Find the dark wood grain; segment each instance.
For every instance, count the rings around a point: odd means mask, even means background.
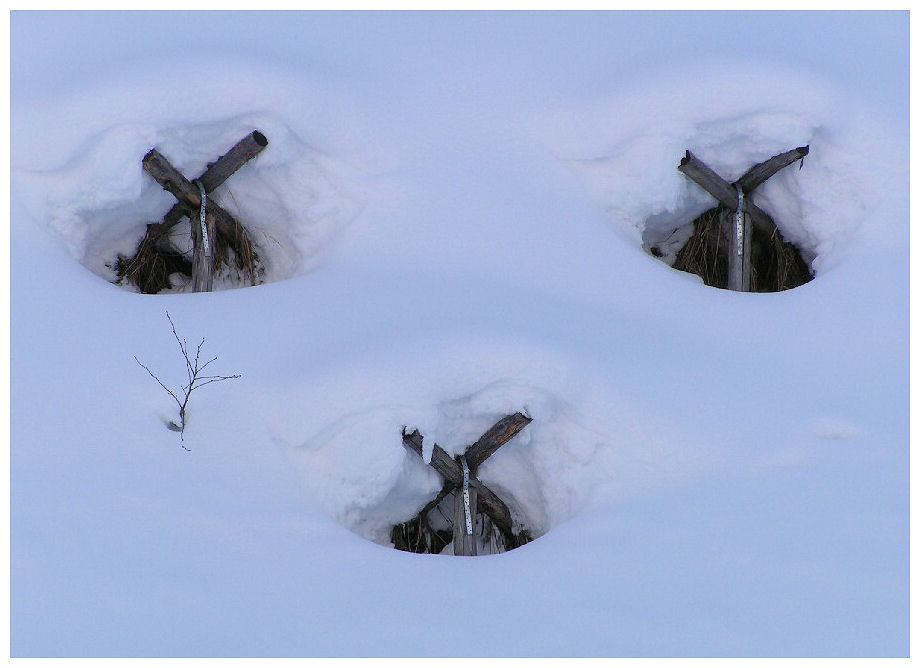
[[[678,169],[708,192],[729,210],[734,211],[737,205],[737,192],[734,186],[726,181],[688,150],[681,162]],[[777,227],[769,215],[751,202],[747,200],[746,209],[751,217],[753,224],[769,234]]]
[[[519,412],[501,419],[486,432],[472,445],[467,449],[465,454],[471,471],[475,472],[483,462],[530,423],[532,419]]]
[[[736,182],[746,194],[751,192],[781,169],[805,157],[809,152],[809,146],[806,145],[777,155],[752,167],[740,178]]]
[[[213,162],[208,164],[207,168],[196,180],[203,184],[208,195],[221,185],[247,162],[256,156],[268,145],[268,141],[264,134],[257,130],[252,132],[238,142],[226,153]],[[157,232],[162,233],[178,223],[187,212],[186,208],[182,204],[176,203],[164,217]]]

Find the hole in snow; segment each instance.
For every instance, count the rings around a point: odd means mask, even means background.
[[[71,254],[93,273],[130,291],[147,293],[192,292],[193,229],[201,229],[198,180],[206,189],[206,214],[213,224],[208,243],[199,243],[199,248],[209,249],[213,258],[212,291],[283,280],[316,270],[333,238],[361,211],[359,196],[351,186],[357,172],[306,142],[283,120],[268,114],[257,114],[200,124],[158,127],[138,123],[119,125],[90,138],[62,168],[50,171],[17,173],[17,186],[34,208],[34,218],[45,221],[65,241]]]
[[[643,244],[647,251],[676,269],[699,276],[706,285],[745,292],[777,292],[797,287],[811,280],[813,276],[802,250],[783,237],[780,222],[758,206],[754,192],[781,171],[788,183],[791,177],[787,168],[797,161],[801,169],[810,150],[807,144],[775,155],[752,166],[734,181],[728,181],[688,149],[677,168],[697,188],[706,192],[718,202],[718,206],[704,211],[690,222],[680,221],[676,225],[661,214],[647,219],[643,234]]]
[[[500,418],[474,442],[453,457],[430,439],[427,444],[418,429],[401,431],[403,444],[438,473],[442,481],[442,490],[411,519],[394,525],[390,533],[390,539],[396,549],[418,553],[434,553],[472,556],[505,552],[530,542],[532,538],[516,502],[509,503],[510,495],[506,490],[503,495],[496,492],[479,477],[479,467],[529,425],[534,419],[519,411]]]
[[[648,218],[643,235],[643,247],[647,252],[675,269],[699,276],[706,285],[719,288],[728,288],[729,247],[732,228],[723,221],[734,217],[734,213],[719,205],[704,212],[688,223],[676,226],[672,216],[659,215]],[[778,228],[769,235],[756,226],[751,229],[750,292],[776,292],[795,288],[814,279],[810,267],[815,255],[785,240]]]
[[[614,451],[595,428],[582,424],[579,411],[558,395],[526,380],[504,379],[487,385],[474,393],[412,409],[402,403],[346,412],[294,449],[294,460],[317,503],[346,528],[377,544],[404,551],[433,554],[455,554],[454,527],[471,538],[460,537],[480,555],[502,553],[536,539],[575,514],[596,485],[612,478]],[[478,495],[470,498],[472,536],[466,533],[461,454],[466,458],[470,474],[468,490]],[[494,442],[484,438],[489,434],[500,435]],[[480,447],[485,441],[497,447]]]
[[[282,279],[304,271],[330,235],[356,212],[354,204],[340,190],[326,165],[330,164],[285,126],[264,118],[261,124],[268,131],[233,132],[228,124],[217,138],[212,132],[187,132],[142,156],[144,191],[153,191],[169,208],[161,220],[136,227],[143,234],[128,253],[118,252],[114,260],[106,263],[119,284],[145,293],[200,291],[250,286]],[[201,165],[201,156],[210,155],[212,160]],[[157,192],[158,186],[169,193]]]

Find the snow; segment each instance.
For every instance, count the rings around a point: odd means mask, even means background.
[[[11,21],[11,654],[26,656],[908,656],[908,22],[907,13],[303,14],[13,12]],[[268,136],[269,146],[212,196],[252,229],[267,266],[265,284],[250,289],[223,275],[214,293],[142,295],[112,284],[110,268],[175,201],[141,170],[140,158],[154,145],[189,177],[254,128]],[[753,197],[813,259],[816,280],[783,294],[742,294],[716,290],[652,257],[643,249],[712,205],[675,167],[688,148],[729,180],[774,154],[808,144],[810,155],[767,181]],[[400,442],[404,426],[456,455],[503,415],[521,410],[534,421],[481,467],[480,475],[539,539],[509,553],[475,558],[409,554],[390,549],[389,528],[413,515],[441,489],[438,475]],[[173,387],[185,373],[165,312],[183,336],[217,358],[213,371],[243,378],[207,386],[191,396],[184,442],[163,424],[176,418],[174,401],[133,361],[136,356]]]

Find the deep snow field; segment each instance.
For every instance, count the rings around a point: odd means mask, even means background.
[[[908,14],[554,13],[105,13],[12,13],[11,24],[11,651],[13,656],[899,656],[909,655]],[[111,268],[176,201],[140,168],[143,155],[155,146],[190,178],[254,128],[269,138],[268,147],[213,195],[249,228],[266,264],[265,284],[243,288],[225,275],[214,292],[144,295],[115,283]],[[776,153],[808,144],[811,153],[758,188],[754,199],[813,260],[814,281],[786,293],[746,294],[714,289],[652,257],[643,249],[713,205],[710,197],[675,168],[688,148],[729,180]],[[437,474],[400,443],[404,425],[457,454],[504,414],[521,410],[534,421],[481,467],[480,478],[505,498],[537,540],[506,554],[470,558],[402,553],[389,544],[390,527],[411,517],[441,489]],[[179,334],[218,358],[212,371],[243,376],[193,393],[184,440],[165,427],[177,406],[134,360],[142,360],[169,386],[183,383],[184,365],[166,319],[167,310]]]

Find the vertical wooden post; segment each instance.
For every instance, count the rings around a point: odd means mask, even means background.
[[[745,212],[742,225],[739,233],[736,211],[724,210],[720,218],[720,225],[728,239],[727,250],[728,254],[727,271],[727,289],[738,291],[750,292],[751,288],[750,280],[751,276],[750,266],[752,230],[751,217]]]
[[[456,495],[453,520],[453,550],[455,555],[462,556],[478,556],[477,541],[478,528],[476,524],[476,509],[478,501],[478,494],[475,486],[469,486],[469,506],[471,510],[472,535],[467,534],[467,522],[465,504],[462,487],[456,490]]]
[[[192,292],[211,292],[213,280],[215,227],[213,215],[203,215],[200,210],[189,214],[192,235],[193,247],[192,274]],[[207,200],[203,190],[203,186],[197,182],[202,192],[202,201],[206,206]]]
[[[752,232],[750,218],[746,212],[746,204],[741,184],[735,183],[736,201],[734,212],[724,211],[720,223],[723,229],[727,228],[728,234],[727,288],[734,291],[750,292],[750,260]]]
[[[740,290],[746,292],[752,292],[751,254],[753,243],[753,228],[751,216],[747,212],[743,212],[743,232],[742,267],[741,271],[742,279]]]

